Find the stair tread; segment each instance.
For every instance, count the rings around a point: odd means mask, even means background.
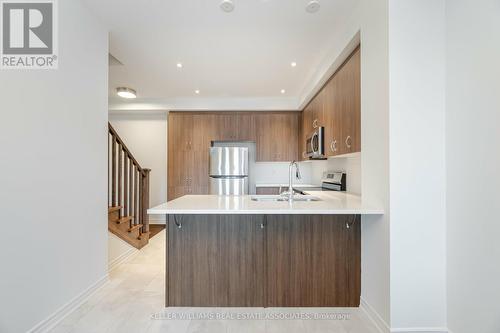
[[[123,207],[121,206],[109,206],[108,209],[108,213],[111,213],[119,210]]]
[[[127,222],[132,220],[133,218],[133,216],[125,216],[121,218],[116,221],[117,224],[119,224]]]
[[[128,232],[131,232],[140,228],[144,225],[142,224],[139,224],[135,225],[128,229]]]

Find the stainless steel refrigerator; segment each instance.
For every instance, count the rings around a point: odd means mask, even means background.
[[[210,185],[210,193],[218,195],[241,195],[248,194],[249,187],[248,174],[248,148],[244,147],[212,147],[210,150],[209,169]]]

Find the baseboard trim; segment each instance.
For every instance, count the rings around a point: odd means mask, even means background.
[[[360,308],[376,327],[380,333],[452,333],[449,329],[442,327],[428,327],[406,328],[391,328],[381,317],[378,313],[362,296],[360,299]]]
[[[101,278],[81,293],[67,303],[61,307],[48,317],[40,322],[28,331],[28,333],[46,333],[53,329],[59,323],[67,316],[86,301],[98,290],[104,286],[109,280],[107,273],[105,276]]]
[[[437,327],[431,327],[427,328],[397,328],[391,329],[391,333],[450,333],[448,329],[447,328]]]
[[[133,247],[132,247],[118,257],[108,263],[108,273],[110,272],[126,261],[130,258],[137,254],[139,250]]]
[[[390,327],[389,326],[382,318],[374,308],[362,297],[360,299],[360,307],[361,309],[370,320],[376,327],[380,333],[391,333]]]

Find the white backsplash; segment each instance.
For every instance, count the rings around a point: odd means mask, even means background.
[[[279,183],[288,184],[289,166],[290,162],[257,162],[254,166],[254,171],[255,183]],[[299,162],[299,166],[302,178],[301,180],[294,180],[294,184],[320,184],[318,183],[311,183],[311,162]]]
[[[322,176],[324,171],[342,171],[347,173],[347,192],[361,195],[361,158],[360,154],[355,156],[335,158],[331,158],[327,160],[306,162],[306,164],[310,164],[311,176],[311,182],[318,185],[321,181]]]

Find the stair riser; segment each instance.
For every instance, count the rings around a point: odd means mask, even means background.
[[[140,235],[140,229],[137,229],[130,232],[127,230],[131,227],[130,221],[122,223],[116,223],[119,218],[119,211],[108,212],[108,230],[117,236],[131,245],[139,249],[148,243],[149,239],[149,235]]]

